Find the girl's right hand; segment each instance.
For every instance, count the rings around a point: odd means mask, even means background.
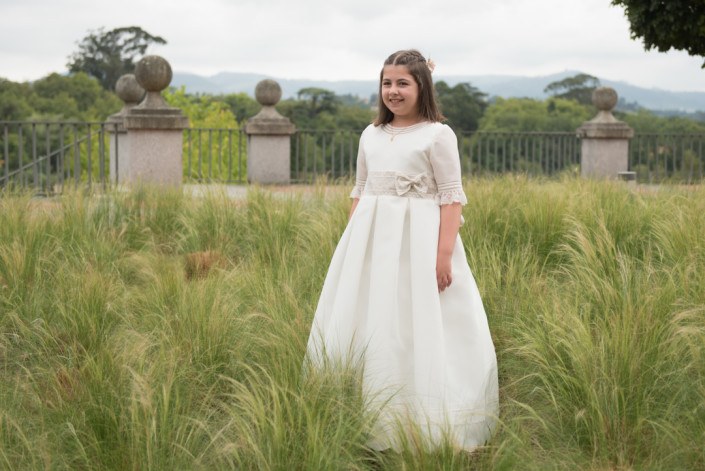
[[[437,257],[436,274],[437,281],[438,287],[439,292],[442,292],[451,285],[452,281],[452,270],[451,257],[450,255],[444,256],[439,253]]]

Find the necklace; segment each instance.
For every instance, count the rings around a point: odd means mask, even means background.
[[[396,137],[402,134],[406,134],[414,131],[428,123],[425,121],[423,121],[409,126],[403,127],[395,127],[388,123],[382,126],[382,130],[386,133],[390,135],[390,142],[393,142]]]

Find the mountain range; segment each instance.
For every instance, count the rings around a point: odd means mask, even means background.
[[[203,76],[189,73],[175,72],[171,85],[177,87],[184,86],[188,93],[226,94],[245,92],[253,97],[256,84],[267,77],[277,81],[282,88],[284,98],[295,97],[299,89],[310,87],[316,87],[328,89],[339,95],[355,95],[363,99],[367,99],[377,92],[377,80],[350,80],[332,81],[297,79],[283,79],[255,73],[222,72],[211,76]],[[566,71],[543,76],[483,75],[462,75],[433,77],[437,80],[443,80],[451,86],[464,82],[468,82],[491,97],[523,97],[543,99],[548,96],[543,90],[550,83],[579,74],[579,71]],[[642,107],[656,111],[705,112],[705,92],[681,92],[641,87],[621,81],[615,81],[598,77],[602,85],[613,87],[626,103],[635,103]]]

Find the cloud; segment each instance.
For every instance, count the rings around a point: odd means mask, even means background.
[[[76,43],[91,29],[136,25],[167,40],[169,44],[149,50],[167,58],[176,70],[208,75],[223,71],[257,72],[283,78],[340,79],[369,79],[377,76],[383,60],[394,50],[413,47],[434,58],[440,75],[497,74],[541,75],[571,69],[641,85],[675,89],[705,90],[701,60],[676,52],[665,54],[644,51],[640,43],[629,38],[629,28],[622,9],[610,6],[610,0],[455,0],[388,2],[373,0],[203,0],[197,3],[183,0],[89,0],[0,0],[0,75],[15,79],[34,79],[53,71],[64,71],[67,57],[76,49]]]

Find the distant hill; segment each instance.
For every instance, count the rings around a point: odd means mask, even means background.
[[[298,90],[308,87],[318,87],[328,89],[339,95],[352,94],[366,99],[377,92],[377,84],[376,80],[360,81],[329,81],[298,79],[282,79],[261,74],[247,73],[224,72],[208,77],[192,74],[175,72],[171,85],[178,87],[184,86],[189,93],[226,94],[243,92],[253,95],[256,84],[262,79],[273,78],[281,85],[284,98],[295,97]],[[543,76],[479,75],[439,76],[435,80],[444,80],[451,86],[463,82],[468,82],[490,96],[511,97],[526,97],[540,99],[548,97],[542,90],[550,83],[580,73],[579,71],[565,71],[560,73]],[[601,84],[615,88],[619,96],[629,103],[636,102],[641,106],[652,110],[692,112],[705,111],[705,92],[675,92],[666,90],[639,87],[628,83],[600,78]]]

